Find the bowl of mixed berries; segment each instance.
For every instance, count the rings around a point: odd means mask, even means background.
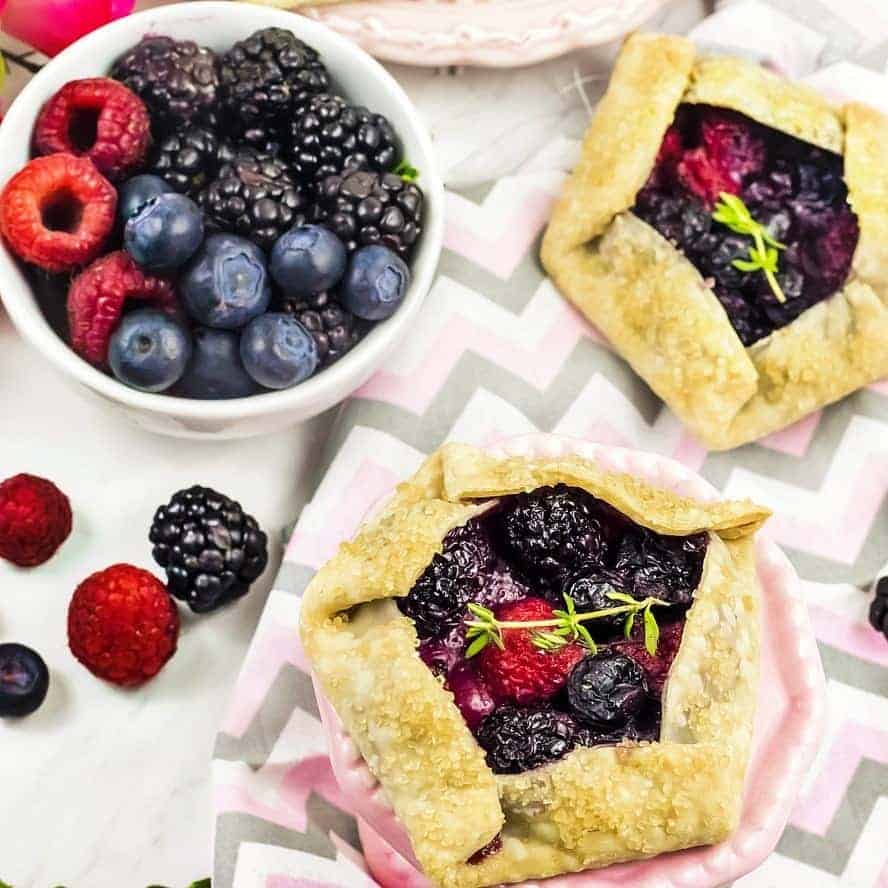
[[[181,435],[231,437],[271,432],[317,414],[345,398],[367,380],[404,336],[431,282],[442,243],[443,191],[426,131],[402,89],[381,66],[352,44],[318,24],[279,10],[201,1],[168,6],[123,19],[80,40],[45,67],[17,98],[0,128],[0,292],[11,319],[20,333],[66,376],[153,430]]]

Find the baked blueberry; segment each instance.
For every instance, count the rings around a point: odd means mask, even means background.
[[[149,271],[166,272],[179,268],[187,262],[199,247],[204,237],[203,213],[189,197],[176,193],[165,193],[150,199],[127,221],[124,230],[124,242],[126,250],[141,267]]]
[[[386,247],[374,245],[361,248],[353,256],[342,285],[342,302],[357,317],[372,321],[384,320],[394,314],[403,300],[410,280],[410,270],[402,259]]]
[[[188,398],[214,400],[246,397],[257,393],[261,389],[246,371],[240,358],[239,335],[235,332],[198,327],[193,330],[193,354],[176,388],[176,393]]]
[[[270,271],[273,278],[286,296],[302,296],[328,290],[338,284],[346,271],[347,252],[344,244],[327,228],[317,225],[301,225],[293,228],[275,242],[270,258]]]
[[[46,696],[49,685],[49,673],[45,661],[36,651],[24,645],[16,643],[0,643],[0,717],[22,717],[30,714],[40,707]]]
[[[156,309],[145,308],[137,310],[125,315],[111,337],[109,344],[109,363],[116,378],[128,386],[147,392],[161,392],[171,387],[183,374],[192,352],[191,337],[183,325],[167,314]]]
[[[271,389],[283,389],[298,384],[311,376],[318,367],[319,357],[315,340],[301,324],[289,315],[281,313],[266,313],[256,318],[248,324],[241,335],[240,348],[241,359],[246,370],[259,384]]]
[[[603,653],[596,656],[587,657],[577,663],[567,681],[567,692],[571,710],[577,718],[589,727],[606,730],[623,726],[640,713],[648,700],[648,687],[643,669],[632,659],[619,653]]]
[[[118,218],[122,226],[152,199],[174,191],[173,187],[157,175],[144,174],[128,179],[118,190]]]
[[[222,329],[239,329],[267,310],[271,296],[271,288],[264,253],[250,241],[238,236],[227,234],[210,235],[187,267],[180,283],[180,292],[188,312],[195,321],[205,326]]]

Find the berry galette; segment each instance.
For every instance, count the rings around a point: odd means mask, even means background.
[[[316,677],[409,834],[416,858],[430,880],[442,888],[479,888],[589,869],[725,839],[737,825],[753,723],[758,670],[758,593],[752,537],[769,513],[747,501],[700,502],[654,487],[633,476],[610,474],[581,457],[497,458],[466,445],[451,444],[436,453],[314,578],[304,598],[300,631]]]
[[[711,449],[728,449],[768,434],[888,374],[888,117],[854,102],[837,110],[810,90],[736,57],[699,56],[690,41],[674,36],[636,35],[628,40],[618,60],[609,87],[585,136],[582,156],[555,209],[541,249],[543,264],[563,293],[598,327],[654,390]]]

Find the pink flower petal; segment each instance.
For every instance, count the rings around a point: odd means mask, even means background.
[[[53,56],[82,36],[109,22],[132,11],[134,0],[0,0],[0,9],[2,13],[2,28],[5,32],[39,50],[49,56]]]

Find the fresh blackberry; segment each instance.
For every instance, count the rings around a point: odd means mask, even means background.
[[[290,135],[288,155],[292,171],[298,180],[306,186],[314,186],[330,175],[338,175],[347,170],[369,170],[384,172],[392,170],[400,159],[396,134],[388,120],[382,115],[373,113],[364,107],[351,105],[339,96],[323,93],[308,98],[296,108],[290,123]]]
[[[328,177],[319,185],[314,220],[329,227],[347,246],[350,253],[362,246],[381,243],[403,258],[408,259],[421,232],[421,224],[423,196],[418,186],[392,173],[382,173],[367,171],[356,171]]]
[[[888,574],[880,578],[875,585],[875,596],[870,606],[869,615],[869,621],[872,627],[885,635],[888,640]]]
[[[477,730],[476,739],[485,752],[488,766],[497,774],[512,774],[530,770],[563,757],[575,747],[578,729],[577,724],[568,714],[547,708],[529,709],[504,705],[483,720]]]
[[[295,105],[312,95],[324,92],[329,88],[329,75],[317,52],[284,28],[268,28],[256,32],[246,39],[235,44],[220,60],[220,74],[224,107],[228,122],[251,144],[262,145],[284,130],[290,113]]]
[[[199,196],[199,202],[206,213],[208,228],[238,234],[253,241],[265,250],[270,250],[275,241],[288,229],[306,221],[307,204],[301,191],[289,176],[282,160],[253,153],[239,153],[234,162],[221,165],[216,177]]]
[[[500,528],[503,545],[523,570],[533,577],[545,580],[559,577],[581,562],[588,561],[603,563],[608,546],[605,530],[601,523],[593,514],[594,500],[585,492],[562,485],[558,485],[515,496],[500,517]]]
[[[112,68],[111,77],[124,83],[144,101],[151,113],[155,135],[160,136],[184,126],[197,124],[215,127],[218,123],[219,99],[219,79],[216,56],[212,51],[191,41],[178,41],[162,36],[147,36],[118,59]]]
[[[148,172],[161,177],[179,193],[195,196],[214,178],[218,162],[219,140],[212,131],[202,127],[190,127],[177,133],[171,134],[156,145],[152,153]]]
[[[362,338],[355,317],[326,291],[303,298],[290,297],[283,300],[283,310],[294,317],[307,329],[314,339],[317,346],[322,368],[331,365],[352,348]]]
[[[245,594],[252,583],[263,573],[268,561],[267,539],[252,516],[245,514],[240,504],[209,488],[195,486],[175,493],[168,504],[157,508],[149,534],[155,561],[166,570],[170,594],[187,603],[195,613],[211,611]]]
[[[472,521],[463,527],[454,529],[445,538],[441,554],[437,554],[406,596],[398,600],[399,609],[414,621],[418,636],[422,639],[442,636],[455,627],[466,613],[466,606],[479,593],[483,573],[494,565],[494,554],[485,534],[477,522]]]

